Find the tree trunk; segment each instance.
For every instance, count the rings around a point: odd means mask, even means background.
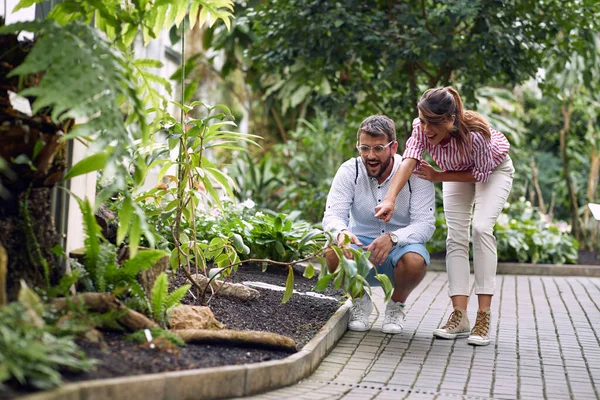
[[[0,244],[5,248],[8,257],[6,291],[8,302],[17,299],[21,278],[31,287],[46,287],[46,283],[55,284],[64,273],[56,267],[57,263],[51,249],[59,243],[59,238],[55,228],[51,210],[51,188],[34,188],[29,191],[22,193],[19,197],[12,200],[0,200]]]
[[[538,170],[535,163],[535,160],[532,156],[530,165],[532,169],[532,182],[536,192],[538,200],[538,205],[541,212],[545,214],[546,212],[546,208],[541,189],[539,185],[538,174]]]
[[[570,121],[572,110],[572,104],[567,104],[566,109],[564,105],[561,108],[561,112],[563,116],[563,127],[560,131],[560,147],[563,166],[563,170],[568,191],[570,205],[572,217],[571,218],[573,234],[577,240],[581,239],[580,234],[578,214],[578,208],[577,193],[570,176],[570,171],[566,146],[566,135],[569,131]]]

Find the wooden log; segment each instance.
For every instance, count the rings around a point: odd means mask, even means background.
[[[83,304],[92,311],[104,313],[110,311],[115,311],[119,312],[118,322],[130,330],[135,331],[146,328],[154,327],[158,327],[159,325],[142,314],[136,311],[130,309],[120,302],[117,298],[110,294],[106,293],[97,293],[91,292],[65,298],[58,298],[53,300],[52,304],[55,310],[59,312],[66,311],[70,302],[77,304]]]
[[[295,341],[291,338],[270,332],[256,331],[220,330],[194,330],[188,329],[186,330],[172,330],[171,332],[178,335],[187,343],[230,343],[248,346],[255,346],[292,352],[296,352],[297,350]]]

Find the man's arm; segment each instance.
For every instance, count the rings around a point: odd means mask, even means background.
[[[410,217],[410,224],[393,232],[397,235],[399,244],[418,243],[424,243],[429,241],[435,230],[435,192],[433,184],[425,179],[411,179],[412,193],[410,197],[410,203],[409,207]]]
[[[337,244],[338,236],[342,230],[347,230],[349,221],[349,212],[354,200],[354,182],[355,168],[353,164],[346,162],[338,170],[334,178],[329,192],[327,198],[325,211],[323,221],[323,230],[332,234],[334,240]]]

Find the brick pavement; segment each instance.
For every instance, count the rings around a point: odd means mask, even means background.
[[[279,399],[337,400],[390,399],[541,399],[600,400],[600,278],[505,275],[498,276],[496,293],[492,308],[492,344],[485,347],[474,347],[466,344],[466,340],[450,341],[432,338],[432,331],[446,320],[451,311],[451,304],[447,295],[447,275],[441,272],[429,272],[408,300],[408,309],[403,334],[387,335],[380,332],[385,308],[380,288],[374,291],[375,309],[371,316],[372,328],[368,333],[347,332],[313,375],[296,385],[247,398],[256,400]],[[476,309],[476,296],[471,296],[468,315],[474,324]]]

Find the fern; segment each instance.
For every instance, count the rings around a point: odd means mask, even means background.
[[[178,336],[166,330],[159,328],[149,328],[153,338],[163,337],[169,340],[173,344],[177,346],[181,347],[185,346],[185,342]],[[143,344],[147,342],[147,339],[144,330],[139,330],[127,336],[126,335],[126,340],[132,341],[139,344]]]
[[[181,301],[185,296],[191,287],[189,283],[178,288],[169,294],[165,302],[165,309],[168,310],[173,307],[179,305]]]
[[[168,294],[168,279],[166,273],[161,273],[157,278],[152,288],[151,309],[153,317],[158,323],[163,322],[165,313],[164,302],[166,301]]]

